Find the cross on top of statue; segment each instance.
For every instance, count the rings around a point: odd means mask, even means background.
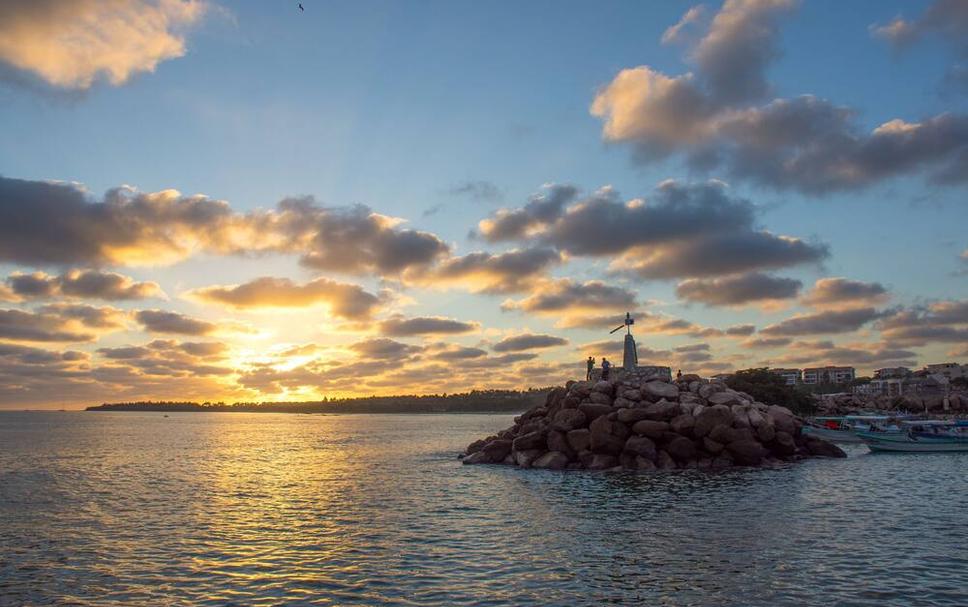
[[[624,327],[627,331],[624,342],[623,361],[623,368],[628,371],[634,370],[638,363],[636,346],[635,341],[631,333],[631,326],[635,323],[629,312],[627,312],[623,324],[612,330],[609,334],[613,334]]]
[[[612,334],[624,327],[627,329],[627,334],[630,334],[631,325],[636,321],[631,317],[629,312],[627,312],[624,321],[623,325],[618,326],[609,333]]]

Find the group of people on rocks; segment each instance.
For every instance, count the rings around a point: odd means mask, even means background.
[[[611,367],[611,363],[603,356],[601,365],[602,369],[601,381],[607,381],[609,377]],[[596,363],[595,358],[591,356],[589,356],[586,362],[587,365],[586,380],[590,380]]]

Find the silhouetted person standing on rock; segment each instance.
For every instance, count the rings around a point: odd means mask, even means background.
[[[611,365],[611,363],[607,359],[603,357],[602,364],[602,375],[601,379],[604,381],[608,381]]]
[[[587,364],[586,380],[590,380],[595,364],[595,360],[593,357],[589,356],[586,362]]]

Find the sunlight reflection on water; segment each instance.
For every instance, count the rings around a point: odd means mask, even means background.
[[[522,471],[503,467],[462,467],[454,455],[472,440],[509,425],[510,415],[343,416],[258,414],[26,413],[0,413],[0,605],[255,605],[298,604],[329,605],[585,605],[637,603],[680,605],[968,605],[968,551],[965,547],[965,455],[868,455],[863,447],[852,449],[848,460],[806,462],[777,469],[652,475]]]

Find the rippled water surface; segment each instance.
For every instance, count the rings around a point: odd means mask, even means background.
[[[346,416],[250,414],[67,413],[0,413],[0,605],[585,605],[618,604],[677,605],[968,605],[968,454],[869,455],[863,447],[853,448],[847,460],[805,462],[780,469],[654,474],[523,471],[502,467],[462,466],[455,456],[469,441],[510,425],[511,415]]]

